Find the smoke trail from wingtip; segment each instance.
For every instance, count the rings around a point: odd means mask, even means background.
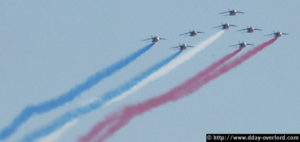
[[[98,135],[100,135],[99,132],[102,131],[103,133],[104,129],[111,129],[111,127],[116,127],[114,126],[118,123],[120,123],[119,116],[120,118],[121,113],[114,113],[110,115],[109,115],[105,120],[93,127],[93,128],[88,135],[85,136],[80,138],[78,141],[81,142],[88,142],[92,140],[92,139]],[[105,133],[103,134],[108,134],[106,133]]]
[[[78,122],[78,119],[76,119],[70,122],[65,125],[55,133],[52,134],[39,140],[39,142],[54,142],[58,141],[59,137],[67,130],[69,129]]]
[[[204,74],[205,70],[197,74],[197,75],[186,81],[182,84],[174,88],[160,96],[153,98],[137,104],[128,106],[118,112],[114,113],[108,117],[103,121],[95,125],[89,133],[79,139],[80,142],[86,142],[90,141],[96,137],[96,134],[103,133],[98,137],[97,141],[102,142],[121,128],[129,122],[135,117],[140,115],[154,108],[164,104],[171,101],[175,101],[181,98],[189,95],[197,90],[210,81],[216,78],[234,68],[256,54],[263,49],[271,44],[276,41],[276,37],[260,45],[249,51],[240,57],[226,64],[220,66],[213,71],[209,73]],[[113,119],[116,123],[112,125],[108,123],[103,123],[109,121],[108,119]],[[107,128],[104,133],[102,128]],[[207,71],[211,67],[208,67]],[[217,64],[213,64],[212,66]],[[101,127],[98,126],[101,125]]]
[[[250,58],[255,55],[259,52],[261,51],[273,43],[278,39],[276,38],[274,38],[254,48],[243,55],[232,61],[224,65],[219,68],[213,73],[206,77],[202,82],[202,84],[204,84],[216,78],[232,69],[239,65]]]
[[[21,111],[17,117],[13,119],[12,123],[11,123],[0,131],[0,140],[6,139],[7,138],[11,136],[21,125],[27,121],[32,117],[37,114],[40,114],[45,113],[64,105],[65,104],[71,101],[80,95],[85,91],[91,88],[105,78],[106,78],[123,68],[143,54],[147,51],[153,47],[154,43],[152,43],[148,45],[126,57],[117,62],[102,70],[89,77],[87,80],[80,84],[76,86],[67,92],[63,94],[62,94],[56,98],[37,104],[28,106]]]
[[[183,51],[179,51],[161,61],[148,69],[144,72],[122,85],[106,93],[93,102],[84,106],[68,112],[63,115],[49,124],[36,131],[33,132],[28,135],[25,136],[24,141],[33,141],[44,136],[46,136],[62,127],[66,124],[72,120],[90,112],[102,106],[109,101],[115,97],[119,96],[120,95],[124,92],[130,89],[157,70],[164,66],[177,57]]]

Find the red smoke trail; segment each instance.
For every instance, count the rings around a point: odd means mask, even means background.
[[[243,49],[241,48],[240,48],[235,51],[225,56],[219,60],[208,67],[204,70],[197,74],[199,75],[196,76],[205,76],[212,72],[218,67],[223,64],[227,61],[233,57]],[[192,84],[197,85],[197,83],[194,82],[198,81],[201,81],[201,79],[197,78],[193,78],[189,80],[191,81],[189,82],[193,82],[195,83]],[[191,83],[189,87],[193,87]]]
[[[216,78],[232,69],[239,65],[256,54],[261,51],[268,46],[273,43],[278,39],[276,38],[274,38],[260,45],[249,51],[245,54],[230,62],[220,67],[211,74],[205,77],[206,78],[202,80],[200,86],[201,86]]]
[[[118,113],[115,113],[106,118],[106,120],[99,124],[93,127],[92,131],[86,136],[79,139],[81,140],[78,141],[82,142],[86,142],[90,141],[96,136],[97,136],[100,131],[105,129],[106,128],[110,126],[116,121],[119,119],[117,118],[121,118],[120,117]]]
[[[114,114],[109,116],[106,120],[99,123],[85,136],[80,139],[81,142],[85,138],[93,139],[93,137],[89,137],[92,134],[101,132],[101,129],[96,130],[95,128],[100,125],[104,126],[105,125],[110,125],[106,123],[104,122],[109,120],[107,119],[112,119],[118,122],[114,123],[116,124],[110,126],[103,135],[98,138],[97,141],[103,141],[129,122],[132,118],[161,105],[166,103],[170,101],[174,101],[185,96],[189,95],[197,90],[205,84],[240,64],[254,55],[269,45],[276,41],[276,37],[256,47],[240,57],[226,64],[213,72],[212,71],[208,72],[208,69],[216,69],[221,61],[226,57],[228,57],[228,55],[223,58],[195,76],[190,79],[179,86],[174,88],[160,96],[151,99],[144,102],[129,106],[125,107],[122,111],[114,113]],[[119,115],[117,118],[112,116],[117,116],[115,115]],[[236,54],[230,53],[234,56]]]

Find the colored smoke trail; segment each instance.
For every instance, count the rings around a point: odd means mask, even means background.
[[[84,82],[78,85],[67,92],[63,94],[56,98],[37,104],[28,106],[21,111],[17,117],[13,120],[11,124],[4,128],[0,131],[0,140],[5,139],[12,135],[21,125],[27,121],[33,116],[37,114],[40,114],[45,113],[64,105],[65,104],[71,101],[80,95],[85,91],[91,88],[105,78],[109,77],[110,76],[119,70],[123,68],[143,54],[147,51],[153,47],[154,43],[152,43],[148,45],[126,57],[104,69],[91,76]]]
[[[181,90],[184,90],[184,88],[189,88],[192,84],[194,87],[194,82],[195,82],[200,79],[204,76],[213,71],[219,66],[223,64],[234,56],[242,50],[240,49],[237,50],[225,56],[219,60],[208,67],[204,70],[199,73],[194,77],[184,83],[183,85],[179,86]],[[90,141],[104,128],[108,126],[104,126],[106,125],[108,121],[113,121],[109,119],[113,119],[116,121],[120,121],[116,123],[127,123],[128,119],[124,119],[124,115],[128,115],[132,113],[128,112],[130,113],[124,112],[122,110],[122,114],[116,115],[118,114],[112,114],[114,115],[110,116],[104,121],[95,126],[91,132],[85,136],[80,139],[81,142]],[[178,91],[177,87],[168,92],[163,95],[152,99],[147,102],[140,104],[144,104],[144,106],[148,106],[150,101],[150,104],[157,103],[157,104],[152,106],[153,107],[159,106],[160,104],[168,102],[170,99],[170,97],[175,97],[179,95],[177,94],[184,93],[184,94],[187,92],[183,91],[184,92]],[[101,138],[105,138],[110,135],[109,130],[114,130],[120,127],[116,126],[114,126],[108,130]],[[151,104],[150,107],[150,108],[143,109],[146,111],[150,109],[151,109]],[[118,116],[118,118],[116,117],[112,117],[114,116]],[[117,120],[121,118],[123,119],[121,120]],[[126,110],[127,109],[123,110],[126,111]]]
[[[106,93],[102,96],[98,98],[94,101],[91,103],[78,108],[65,113],[57,119],[56,119],[49,124],[25,136],[24,141],[33,141],[44,136],[46,136],[52,133],[62,127],[66,124],[72,120],[90,112],[102,106],[109,101],[115,97],[119,96],[120,95],[124,92],[130,89],[156,71],[170,62],[183,52],[179,51],[161,61],[148,69],[146,71],[135,77],[129,81],[118,87]]]
[[[110,129],[111,127],[109,126],[113,126],[115,127],[116,123],[117,125],[120,120],[119,119],[121,114],[119,113],[113,113],[113,114],[107,117],[106,118],[105,120],[93,127],[92,131],[87,135],[79,139],[81,140],[78,141],[83,142],[88,142],[92,140],[92,139],[98,135],[99,135],[99,132],[103,132],[106,129]],[[107,135],[107,131],[105,134]]]
[[[39,140],[39,142],[53,142],[58,141],[59,137],[67,130],[69,129],[78,122],[78,119],[76,119],[70,122],[65,125],[55,133],[52,134]]]
[[[114,113],[108,117],[103,121],[97,124],[89,133],[79,139],[80,142],[86,142],[90,141],[96,137],[96,134],[99,134],[104,129],[100,129],[107,127],[104,125],[110,125],[108,129],[102,134],[98,137],[97,141],[101,142],[103,141],[116,132],[121,128],[127,124],[130,120],[139,115],[154,108],[164,104],[171,101],[175,101],[181,98],[189,95],[194,92],[207,83],[239,65],[248,59],[256,54],[263,49],[271,44],[276,41],[276,37],[260,45],[249,51],[240,57],[226,64],[222,65],[216,69],[212,72],[207,74],[203,74],[204,71],[199,73],[195,76],[178,86],[165,93],[162,95],[137,104],[128,106],[118,112]],[[113,125],[106,123],[108,119],[112,119],[117,122]],[[217,64],[212,64],[215,65]]]
[[[276,38],[274,38],[254,48],[243,55],[232,61],[224,65],[219,68],[213,73],[208,76],[203,80],[201,85],[205,84],[210,81],[216,78],[232,69],[239,65],[250,58],[255,55],[259,52],[261,51],[268,46],[273,43],[278,39]]]
[[[110,105],[112,103],[120,101],[137,91],[139,89],[151,82],[163,76],[171,71],[176,68],[176,67],[189,60],[215,41],[219,38],[224,34],[224,30],[222,30],[213,35],[206,40],[202,42],[198,45],[193,48],[194,49],[189,50],[183,55],[179,57],[172,61],[172,62],[151,75],[141,82],[129,90],[125,92],[121,95],[120,96],[115,98],[105,105],[106,106]]]
[[[212,64],[204,70],[197,74],[197,76],[202,76],[202,78],[201,79],[197,78],[194,78],[189,80],[190,82],[190,86],[189,86],[190,88],[196,86],[198,86],[197,82],[202,81],[204,76],[206,77],[209,74],[215,71],[216,69],[227,61],[229,60],[237,54],[243,49],[241,48],[240,48],[235,51],[225,56],[214,63]]]

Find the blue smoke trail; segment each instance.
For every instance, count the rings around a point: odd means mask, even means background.
[[[106,93],[95,101],[89,104],[66,113],[57,119],[51,122],[50,124],[43,127],[25,136],[24,140],[22,141],[29,142],[30,142],[42,137],[50,134],[62,127],[67,123],[72,120],[90,112],[102,106],[106,103],[128,90],[129,90],[143,80],[153,73],[158,70],[177,57],[181,52],[182,51],[178,51],[178,52],[170,56],[158,63],[153,66],[144,72],[122,85],[117,88],[110,91]]]
[[[154,43],[152,43],[148,45],[126,57],[106,68],[89,77],[86,81],[78,85],[67,92],[63,94],[56,98],[34,105],[28,106],[24,109],[21,112],[13,121],[12,123],[0,131],[0,140],[5,139],[12,135],[22,124],[29,120],[32,116],[36,114],[40,114],[48,112],[71,101],[85,91],[89,89],[98,83],[105,78],[109,77],[111,75],[124,67],[136,59],[147,51],[153,47]]]

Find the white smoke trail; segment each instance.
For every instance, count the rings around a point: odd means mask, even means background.
[[[46,137],[40,139],[39,142],[57,142],[61,136],[62,136],[64,132],[71,128],[73,126],[77,124],[78,123],[78,119],[76,119],[66,124],[61,128],[54,133],[53,133],[50,135],[49,135]]]
[[[156,72],[149,76],[138,84],[129,90],[125,92],[119,96],[113,99],[109,102],[104,105],[104,106],[108,106],[113,103],[116,102],[120,101],[125,98],[132,94],[147,84],[159,78],[168,73],[178,66],[185,62],[189,60],[212,43],[215,41],[224,34],[224,30],[222,30],[215,34],[211,36],[211,37],[204,41],[199,44],[192,49],[188,51],[183,55],[175,59],[171,62]]]
[[[76,120],[71,121],[68,123],[67,123],[62,127],[53,133],[45,137],[41,138],[41,139],[37,141],[40,142],[58,142],[60,137],[67,131],[72,127],[76,125],[78,123],[79,119],[74,119]],[[91,103],[97,99],[97,97],[93,97],[85,101],[80,103],[81,106],[87,105],[87,104]]]

